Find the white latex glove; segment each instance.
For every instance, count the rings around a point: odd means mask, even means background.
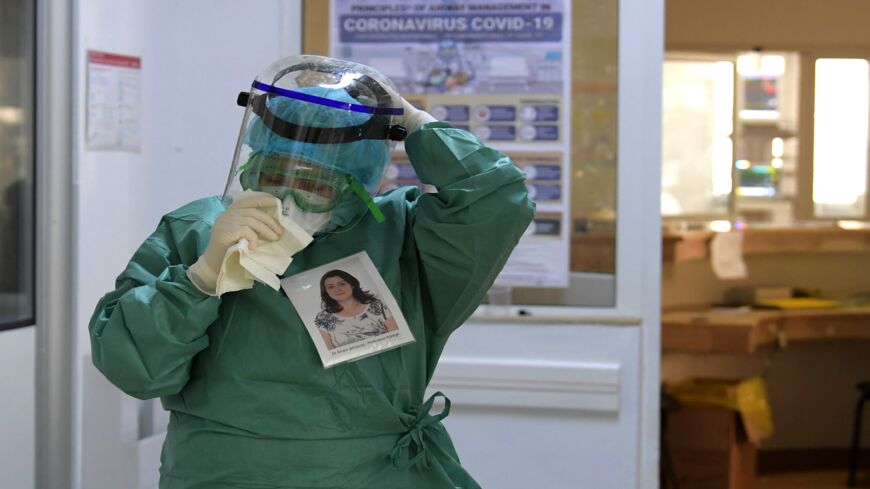
[[[437,121],[432,115],[425,111],[418,109],[403,98],[401,98],[404,111],[402,123],[406,129],[408,134],[410,134],[421,127],[423,125],[427,123]]]
[[[402,107],[404,111],[402,119],[396,122],[406,127],[407,135],[418,129],[423,125],[437,120],[432,115],[425,111],[418,109],[411,104],[403,97],[389,87],[384,87],[394,101],[401,100]]]
[[[205,251],[194,265],[188,268],[188,276],[197,288],[206,294],[214,295],[219,272],[228,249],[243,239],[247,240],[249,249],[255,250],[260,240],[277,241],[285,231],[278,221],[260,209],[274,207],[277,199],[268,195],[259,195],[244,199],[236,200],[216,220],[212,227],[210,240]]]

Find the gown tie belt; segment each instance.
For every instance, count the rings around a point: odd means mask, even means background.
[[[431,465],[424,435],[427,429],[432,429],[450,413],[451,401],[440,391],[435,393],[418,409],[412,408],[410,415],[414,417],[411,423],[405,423],[408,430],[399,438],[391,452],[392,465],[399,470],[403,470],[413,466],[428,469]],[[444,399],[444,408],[440,413],[433,415],[430,412],[438,396]]]

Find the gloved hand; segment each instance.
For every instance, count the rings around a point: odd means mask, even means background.
[[[401,120],[395,122],[404,126],[409,134],[416,130],[421,126],[429,122],[433,122],[437,120],[432,115],[425,111],[418,109],[411,104],[402,96],[388,86],[383,86],[394,101],[401,101],[404,112]]]
[[[416,108],[405,99],[401,98],[404,111],[402,125],[404,125],[409,135],[426,123],[437,121],[432,115],[425,111]]]
[[[211,230],[211,236],[206,249],[195,264],[188,268],[188,276],[197,288],[208,295],[214,295],[218,276],[227,250],[242,239],[246,239],[251,250],[256,249],[260,239],[271,241],[278,240],[284,231],[278,221],[259,208],[273,208],[276,204],[275,197],[262,195],[235,201],[217,218]]]

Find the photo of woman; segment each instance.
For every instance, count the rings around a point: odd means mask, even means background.
[[[415,341],[402,310],[365,250],[357,253],[284,278],[281,282],[283,289],[297,310],[325,368],[329,368],[340,363],[359,360]]]
[[[329,350],[369,338],[375,337],[399,329],[396,321],[387,305],[374,294],[362,288],[358,279],[344,270],[334,269],[325,273],[320,279],[321,310],[316,316],[314,322],[326,345]]]

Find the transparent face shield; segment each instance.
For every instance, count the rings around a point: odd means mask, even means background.
[[[397,141],[404,139],[406,131],[399,123],[402,115],[401,102],[391,82],[377,71],[360,64],[317,56],[294,56],[275,63],[255,79],[250,92],[240,94],[238,103],[246,108],[228,180],[223,196],[225,204],[230,204],[235,191],[250,190],[271,193],[286,203],[290,199],[304,212],[322,213],[332,211],[349,191],[365,201],[376,217],[382,217],[370,197],[378,187]]]

